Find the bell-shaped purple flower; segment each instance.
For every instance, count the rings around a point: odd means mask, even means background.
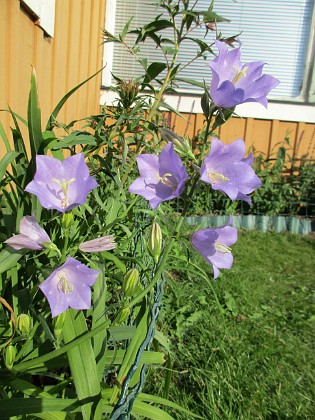
[[[214,272],[214,279],[216,279],[220,273],[220,269],[230,269],[233,262],[233,257],[230,246],[234,244],[237,240],[237,229],[231,226],[232,222],[232,216],[225,226],[217,228],[211,228],[200,230],[194,233],[191,240],[193,247],[212,265]]]
[[[177,197],[184,191],[184,184],[187,179],[189,179],[185,168],[180,158],[174,150],[174,143],[169,143],[163,149],[159,156],[152,154],[144,154],[137,157],[137,163],[141,177],[135,180],[129,187],[129,192],[143,196],[150,204],[153,209],[157,208],[160,203]]]
[[[15,250],[19,250],[24,248],[34,250],[40,250],[44,248],[43,243],[46,242],[51,242],[50,238],[43,228],[37,223],[35,217],[31,216],[23,216],[20,222],[20,234],[15,235],[3,242],[9,245]]]
[[[113,235],[108,235],[102,237],[84,242],[79,245],[79,249],[84,252],[98,252],[107,251],[116,248],[117,245],[114,239]]]
[[[99,185],[94,178],[90,176],[89,170],[84,160],[84,155],[81,153],[67,158],[62,162],[55,158],[47,156],[41,155],[36,156],[36,171],[34,179],[27,186],[24,190],[37,196],[42,206],[47,209],[55,209],[63,213],[85,203],[88,193]]]
[[[252,153],[244,159],[245,149],[245,142],[241,139],[237,140],[229,144],[225,144],[216,138],[212,138],[211,149],[209,155],[205,158],[200,170],[201,180],[207,183],[210,183],[213,189],[222,191],[232,200],[244,200],[251,206],[251,198],[246,195],[262,185],[260,180],[252,168],[253,158]]]
[[[39,287],[46,297],[50,306],[53,318],[65,311],[70,307],[78,310],[89,309],[91,306],[91,287],[95,282],[100,272],[96,270],[93,270],[69,256],[64,264],[54,271]]]
[[[212,71],[212,79],[210,87],[210,95],[213,101],[218,107],[227,108],[232,108],[240,104],[247,102],[259,102],[266,108],[268,103],[266,95],[279,84],[279,80],[270,75],[262,74],[262,70],[265,63],[261,62],[241,63],[241,53],[240,48],[236,48],[230,51],[226,45],[222,42],[216,41],[217,48],[219,49],[219,54],[209,65]]]

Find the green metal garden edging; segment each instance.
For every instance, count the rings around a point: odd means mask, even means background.
[[[306,235],[314,231],[315,231],[315,220],[310,219],[286,216],[250,215],[233,215],[233,226],[237,228],[248,230],[259,230],[264,232],[273,231],[278,233],[287,231],[294,234]],[[227,223],[229,216],[225,215],[210,215],[208,216],[187,216],[186,220],[189,225],[201,225],[204,227],[219,227],[223,226]]]

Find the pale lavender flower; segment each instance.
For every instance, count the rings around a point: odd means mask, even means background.
[[[216,41],[217,48],[219,49],[219,54],[209,65],[212,71],[212,78],[210,88],[210,95],[214,103],[218,106],[224,108],[232,108],[240,104],[247,102],[258,102],[266,108],[268,103],[266,95],[279,84],[279,80],[270,75],[262,74],[262,70],[265,63],[261,62],[253,62],[241,64],[241,53],[240,48],[236,48],[229,51],[228,47],[222,42]]]
[[[229,144],[225,144],[216,138],[212,138],[211,149],[209,155],[205,158],[200,170],[201,180],[207,183],[210,183],[213,189],[222,191],[232,200],[244,200],[251,206],[251,198],[246,195],[262,185],[260,180],[252,168],[253,158],[251,154],[244,159],[245,149],[245,142],[241,139],[237,140]]]
[[[36,171],[34,179],[27,186],[24,190],[37,196],[42,206],[47,209],[55,209],[63,213],[79,205],[84,204],[90,191],[99,185],[90,174],[82,153],[67,158],[62,162],[55,158],[47,156],[41,155],[36,156]]]
[[[232,222],[232,216],[225,226],[217,228],[211,228],[200,230],[194,233],[191,240],[193,247],[212,265],[214,272],[214,279],[216,279],[220,273],[220,269],[230,269],[233,262],[233,257],[230,246],[234,244],[237,240],[237,229],[231,226]]]
[[[160,203],[177,197],[184,191],[184,184],[187,179],[189,179],[185,168],[180,158],[174,150],[174,143],[169,143],[163,149],[159,156],[152,154],[144,154],[137,157],[137,163],[141,177],[134,181],[129,188],[129,192],[143,196],[150,204],[153,209],[157,208]]]
[[[5,241],[3,241],[17,251],[24,248],[34,250],[40,250],[44,248],[43,243],[47,242],[51,242],[50,238],[43,228],[37,223],[35,217],[31,216],[23,216],[20,222],[20,234],[15,235]]]
[[[117,245],[114,239],[113,235],[108,235],[102,237],[84,242],[79,245],[79,249],[84,252],[98,252],[107,251],[116,248]]]
[[[64,264],[54,271],[39,287],[46,297],[51,309],[52,317],[56,317],[70,307],[78,310],[89,309],[91,306],[91,287],[95,282],[100,272],[89,268],[73,258],[69,256]]]

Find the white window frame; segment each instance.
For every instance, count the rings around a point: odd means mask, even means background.
[[[313,83],[312,89],[315,89],[314,63],[315,57],[315,7],[313,13],[312,25],[306,63],[306,70],[300,97],[294,98],[280,98],[269,100],[268,110],[258,103],[247,103],[237,106],[235,112],[240,116],[246,118],[251,118],[286,121],[315,123],[315,106],[304,102],[303,94],[306,90],[311,88],[310,84]],[[102,77],[102,83],[100,99],[100,104],[113,104],[117,97],[115,93],[105,88],[111,84],[111,74],[113,59],[113,43],[105,43],[103,53],[103,66],[105,66]],[[191,94],[184,94],[182,95],[164,95],[165,102],[180,112],[187,113],[202,113],[200,101],[201,95]],[[110,33],[115,34],[115,22],[116,0],[107,0],[106,6],[105,27]]]
[[[53,37],[54,35],[55,13],[55,0],[19,0],[38,20],[38,26],[40,26],[48,36]]]

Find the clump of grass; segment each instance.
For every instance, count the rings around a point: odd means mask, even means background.
[[[169,278],[160,325],[161,331],[170,338],[172,345],[172,379],[169,396],[172,400],[207,419],[275,419],[314,418],[314,356],[315,290],[313,281],[314,265],[313,253],[315,244],[314,240],[287,234],[251,232],[241,235],[233,250],[235,261],[232,270],[222,271],[218,281],[213,282],[211,268],[202,258],[195,254],[191,258],[191,263],[207,272],[209,279],[197,275],[197,271],[171,272]],[[157,393],[163,394],[163,375],[167,374],[166,368],[159,376],[156,371],[148,381]],[[184,250],[174,250],[179,255]],[[189,419],[181,415],[180,419]]]

